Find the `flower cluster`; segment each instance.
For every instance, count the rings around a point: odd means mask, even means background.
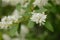
[[[20,1],[21,0],[2,0],[2,4],[5,5],[10,5],[14,6],[18,4]]]
[[[24,11],[23,7],[27,7],[29,4],[31,0],[2,0],[2,4],[6,4],[5,3],[9,5],[17,5],[19,2],[21,5],[20,14],[19,13],[19,11],[17,10],[14,11],[12,15],[3,17],[1,20],[0,25],[1,23],[0,27],[3,28],[5,27],[6,28],[13,23],[19,22],[18,21],[18,19],[22,17],[20,15],[22,15],[25,13],[25,9]],[[36,22],[38,24],[39,22],[40,25],[43,24],[43,26],[47,15],[45,15],[43,11],[43,13],[38,13],[32,12],[33,14],[31,18],[31,21]],[[35,0],[32,4],[35,6],[42,7],[48,3],[48,0]],[[34,10],[33,9],[33,11],[34,11]]]
[[[6,29],[8,28],[8,26],[14,23],[17,23],[19,18],[23,17],[21,16],[20,16],[17,10],[14,10],[13,14],[9,16],[6,16],[2,18],[0,24],[0,28],[3,29],[3,28]]]
[[[42,13],[33,13],[32,18],[31,16],[31,21],[36,22],[37,25],[39,23],[41,27],[41,24],[43,24],[43,26],[47,15],[44,14],[44,12]]]
[[[26,6],[25,7],[29,4],[30,0],[2,0],[3,7],[4,5],[7,6],[5,5],[10,5],[14,6],[18,4],[18,3],[22,5],[22,6]],[[40,7],[45,6],[48,2],[48,0],[35,0],[33,3],[34,6],[36,6]]]
[[[33,2],[34,6],[42,7],[46,5],[48,2],[48,0],[36,0]]]
[[[9,5],[16,6],[18,3],[22,5],[20,6],[25,6],[30,2],[26,2],[30,0],[2,0],[2,5],[4,6]]]

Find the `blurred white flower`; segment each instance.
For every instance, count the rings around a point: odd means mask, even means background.
[[[13,19],[15,23],[19,21],[17,20],[22,17],[19,12],[19,11],[15,9],[13,13],[12,14],[12,19]]]
[[[14,10],[13,14],[9,16],[6,16],[1,19],[0,26],[1,29],[7,29],[10,25],[14,23],[18,23],[19,19],[23,16],[19,15],[19,12],[16,10]]]
[[[45,6],[48,2],[48,0],[35,0],[33,3],[34,6],[36,6],[40,7]]]
[[[27,1],[31,1],[29,0],[2,0],[2,4],[3,6],[10,5],[15,6],[19,3],[20,3],[22,7]]]
[[[6,21],[7,17],[5,16],[0,20],[2,21]]]
[[[6,34],[4,34],[2,35],[3,39],[4,40],[11,40],[10,36]]]
[[[39,23],[40,15],[39,13],[34,13],[31,18],[31,20],[37,23],[38,24]]]
[[[14,6],[18,4],[19,2],[20,4],[20,0],[2,0],[2,5],[5,6],[3,5],[7,6],[5,5],[10,5]]]
[[[2,18],[1,21],[2,22],[9,23],[7,24],[12,24],[12,21],[11,16],[6,17],[8,16],[6,16]]]
[[[32,0],[20,0],[21,7],[27,7],[27,6],[30,2]]]
[[[56,4],[60,5],[60,0],[52,0],[53,3]]]
[[[9,18],[5,16],[5,17],[2,18],[0,24],[0,28],[3,29],[7,29],[9,25],[13,24],[12,23],[12,20]]]
[[[27,10],[21,9],[20,11],[20,15],[23,15],[26,11]]]
[[[8,5],[10,0],[2,0],[2,5],[3,7],[7,5]]]
[[[21,26],[20,37],[21,35],[20,39],[22,40],[25,40],[26,35],[29,31],[29,30],[26,25],[22,24]]]
[[[56,4],[59,4],[60,6],[60,0],[56,0]]]
[[[20,0],[20,4],[23,5],[25,5],[23,4],[29,0]]]
[[[29,3],[25,3],[24,7],[26,8],[27,7]]]
[[[31,21],[36,22],[37,25],[39,23],[41,27],[41,23],[43,26],[47,15],[44,14],[44,12],[42,13],[31,13],[33,14],[31,18]]]
[[[0,28],[3,29],[7,29],[8,25],[4,22],[0,22]]]
[[[20,3],[20,0],[10,0],[10,4],[13,6],[14,5],[18,5],[16,4]]]

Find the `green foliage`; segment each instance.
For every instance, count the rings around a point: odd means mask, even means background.
[[[21,16],[23,16],[20,21],[21,22],[24,24],[27,24],[30,19],[30,18],[32,14],[29,12],[28,12],[23,15]]]
[[[2,32],[0,32],[0,40],[2,40]]]
[[[26,8],[26,12],[31,12],[33,9],[33,4],[31,4],[35,1],[34,0],[30,0],[30,2],[28,6]]]
[[[29,30],[29,32],[27,36],[26,34],[27,40],[60,40],[60,5],[55,4],[55,3],[50,0],[49,0],[47,5],[40,8],[37,6],[35,8],[33,4],[31,4],[35,1],[34,0],[30,0],[30,1],[26,8],[22,7],[21,4],[18,4],[15,6],[8,5],[4,7],[2,7],[2,0],[0,0],[0,21],[2,17],[5,16],[11,15],[14,10],[17,9],[19,12],[20,13],[21,9],[25,10],[25,13],[23,14],[21,19],[19,19],[19,23],[15,23],[15,24],[9,26],[10,28],[6,31],[2,29],[0,32],[0,40],[2,40],[2,37],[3,33],[7,32],[8,35],[12,37],[15,36],[15,35],[17,31],[20,35],[20,28],[21,24],[27,25],[27,27]],[[45,12],[46,16],[47,14],[47,19],[45,20],[47,20],[45,24],[46,25],[39,26],[39,24],[36,24],[30,20],[31,15],[32,16],[31,12],[32,12],[35,11],[39,13],[39,12],[42,13],[40,12]],[[20,14],[20,15],[21,15],[22,14]],[[43,31],[42,32],[42,30],[43,30]],[[3,31],[5,32],[2,32]]]
[[[35,10],[38,14],[39,13],[46,12],[47,10],[48,9],[42,8],[40,8],[40,9],[36,7]]]
[[[16,8],[19,12],[21,8],[21,5],[19,3],[16,7]]]
[[[45,25],[46,28],[52,32],[54,32],[54,29],[52,25],[48,20]]]
[[[2,8],[2,12],[3,10],[2,15],[6,16],[4,15],[11,15],[15,8],[16,7],[12,6],[8,5],[8,6]]]
[[[10,26],[12,28],[9,28],[8,34],[13,37],[14,36],[15,36],[19,26],[17,25],[19,24],[14,24]]]
[[[28,27],[31,28],[33,28],[35,24],[34,22],[30,21],[28,23]]]

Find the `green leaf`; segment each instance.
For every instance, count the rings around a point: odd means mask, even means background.
[[[26,14],[22,15],[23,16],[20,21],[21,22],[25,23],[29,21],[31,16],[33,15],[30,13],[24,13]]]
[[[54,30],[52,25],[48,20],[45,25],[46,28],[52,32],[54,32]]]
[[[21,8],[21,5],[19,3],[16,7],[16,8],[19,12]]]
[[[13,24],[10,29],[9,32],[10,37],[11,36],[15,36],[16,33],[18,28],[18,24]]]
[[[33,28],[35,24],[34,22],[30,21],[28,23],[28,27],[31,28]]]
[[[46,10],[48,9],[44,8],[43,7],[39,9],[37,6],[35,9],[35,12],[40,13],[48,11]],[[37,10],[37,8],[38,8],[38,9]]]
[[[1,10],[2,10],[0,14],[1,18],[2,17],[6,16],[11,15],[15,8],[15,6],[8,5],[4,7],[3,6]]]
[[[30,0],[30,2],[28,6],[27,6],[25,10],[27,11],[25,12],[31,12],[33,7],[33,4],[34,0]]]
[[[39,11],[42,13],[42,12],[46,12],[47,10],[47,9],[42,7],[42,9],[41,7]]]
[[[2,32],[0,32],[0,40],[2,40]]]

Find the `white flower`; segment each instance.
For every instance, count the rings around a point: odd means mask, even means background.
[[[27,10],[21,9],[20,11],[20,15],[23,15],[26,11]]]
[[[28,0],[20,0],[20,4],[22,5]]]
[[[15,9],[12,15],[12,20],[13,18],[14,22],[17,22],[19,18],[23,17],[19,14],[19,11]]]
[[[31,20],[37,23],[38,24],[39,23],[40,15],[39,13],[34,13],[32,16]]]
[[[6,16],[2,18],[0,24],[0,28],[2,29],[4,29],[2,28],[7,29],[9,25],[13,24],[13,23],[12,19]]]
[[[36,6],[40,7],[45,6],[48,2],[48,0],[35,0],[33,3],[34,6]]]
[[[8,5],[8,4],[10,0],[2,0],[2,5],[3,7],[7,5]]]
[[[59,4],[60,6],[60,0],[56,0],[56,4]]]
[[[20,0],[10,0],[10,4],[12,5],[16,5],[21,2],[20,1]]]
[[[9,23],[7,24],[12,24],[12,21],[11,16],[6,17],[8,16],[6,16],[2,18],[1,21],[2,22]]]
[[[40,17],[41,17],[39,21],[40,25],[43,24],[43,26],[47,15],[43,14],[45,13],[43,12]]]
[[[27,7],[29,3],[25,3],[24,7]]]
[[[8,24],[4,22],[0,22],[0,28],[3,29],[7,29],[8,28]]]
[[[18,4],[19,2],[20,4],[20,0],[2,0],[2,4],[3,6],[6,5],[10,5],[14,6]]]
[[[6,21],[7,17],[6,16],[2,18],[1,21]]]
[[[56,4],[60,5],[60,0],[52,0],[53,3]]]
[[[4,40],[11,40],[11,37],[9,35],[5,34],[2,35],[3,39]]]
[[[21,35],[20,40],[25,40],[26,35],[29,31],[29,30],[26,25],[22,24],[21,26],[20,37]]]
[[[1,19],[0,26],[1,29],[7,29],[10,25],[14,23],[18,23],[19,19],[23,16],[19,15],[19,12],[16,10],[14,10],[13,14],[9,16],[6,16]]]
[[[47,15],[44,14],[44,12],[42,13],[33,13],[32,18],[31,16],[31,21],[36,22],[38,24],[39,22],[40,25],[43,24],[43,26]]]
[[[29,0],[2,0],[2,4],[3,6],[10,5],[15,6],[19,3],[20,3],[22,7],[27,1],[31,1]]]
[[[7,29],[9,25],[11,25],[13,21],[7,17],[6,16],[2,18],[0,24],[0,28],[3,29]]]

